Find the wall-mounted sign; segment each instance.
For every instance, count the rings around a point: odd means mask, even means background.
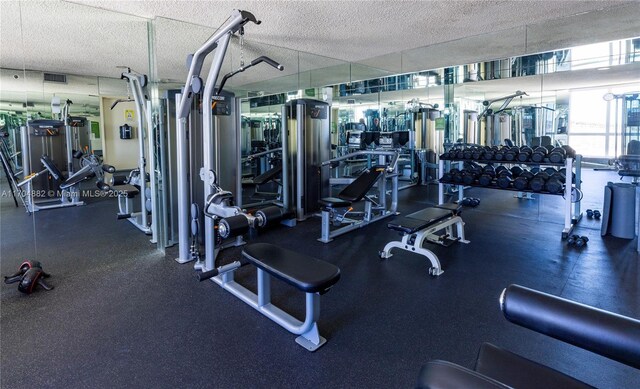
[[[125,120],[128,121],[134,121],[135,119],[135,110],[125,110],[124,112]]]

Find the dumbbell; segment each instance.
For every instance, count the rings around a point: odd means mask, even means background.
[[[492,165],[487,165],[483,168],[483,172],[478,179],[478,181],[479,185],[483,186],[487,186],[491,185],[495,176],[496,176],[494,168]]]
[[[566,177],[567,175],[566,170],[567,169],[563,167],[558,171]],[[573,185],[574,183],[575,185],[575,174],[573,171],[571,175],[572,177],[571,181]]]
[[[478,174],[472,170],[470,170],[464,169],[466,170],[462,170],[462,183],[465,185],[472,185],[478,177],[479,174]]]
[[[494,159],[498,161],[501,161],[505,159],[505,155],[509,150],[509,148],[505,146],[502,147],[494,153]]]
[[[542,171],[536,174],[529,182],[529,186],[533,192],[540,192],[545,189],[544,188],[546,183],[549,178],[549,176],[546,172]]]
[[[565,178],[563,174],[559,172],[554,172],[545,183],[545,190],[553,194],[562,193],[565,181]]]
[[[472,198],[464,197],[461,203],[464,206],[477,207],[480,203],[480,199],[476,198]]]
[[[485,150],[481,147],[476,147],[472,152],[472,154],[471,159],[476,160],[480,160],[484,151]]]
[[[552,163],[564,163],[566,156],[566,150],[561,147],[555,147],[549,154],[549,161]]]
[[[519,166],[514,166],[510,169],[512,176],[513,179],[517,178],[524,170]]]
[[[456,168],[452,168],[449,172],[449,179],[448,181],[452,183],[459,183],[462,181],[462,177],[461,172],[460,170]]]
[[[509,188],[513,183],[512,174],[510,171],[505,169],[505,170],[500,172],[496,182],[499,188],[505,189]]]
[[[576,248],[580,248],[585,246],[589,240],[587,236],[583,236],[573,235],[567,239],[567,242],[568,246],[575,246]]]
[[[507,161],[515,161],[519,153],[520,149],[516,146],[513,146],[509,148],[509,150],[504,153],[504,159]]]
[[[530,160],[531,155],[534,151],[528,146],[522,146],[519,151],[518,155],[517,156],[517,160],[520,162],[526,162]]]
[[[485,148],[485,149],[482,156],[484,160],[490,161],[495,159],[495,150],[491,148]]]
[[[473,153],[475,151],[475,147],[469,147],[463,150],[463,158],[468,160],[472,159]]]
[[[452,181],[452,176],[450,172],[445,172],[440,179],[440,182],[445,183],[451,183]]]
[[[522,191],[527,189],[529,185],[529,180],[531,180],[534,176],[532,172],[524,170],[513,182],[513,187],[518,190]]]
[[[536,147],[536,148],[531,154],[530,158],[532,162],[540,163],[544,161],[544,160],[547,156],[548,150],[544,147]]]
[[[455,159],[464,159],[464,149],[460,148],[461,149],[456,150]]]

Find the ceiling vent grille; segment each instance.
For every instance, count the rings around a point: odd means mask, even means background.
[[[63,74],[44,73],[44,81],[47,82],[63,83],[67,84],[67,76]]]

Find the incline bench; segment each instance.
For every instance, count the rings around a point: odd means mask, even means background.
[[[427,208],[396,219],[388,224],[388,228],[402,233],[403,237],[401,241],[393,241],[388,243],[380,253],[380,256],[383,260],[392,256],[391,251],[394,248],[398,248],[425,256],[430,261],[432,266],[429,270],[429,274],[437,276],[443,273],[439,259],[432,251],[427,249],[422,246],[425,241],[442,245],[447,246],[456,241],[464,243],[470,243],[465,239],[464,228],[464,223],[459,215],[459,208],[454,204],[450,205],[443,205]],[[457,230],[456,239],[453,235],[452,225],[456,225]],[[436,231],[446,230],[444,235],[436,235]]]
[[[245,246],[242,254],[244,261],[237,261],[197,275],[200,281],[211,278],[222,287],[258,311],[290,332],[297,335],[296,342],[310,351],[315,351],[325,343],[326,339],[320,336],[317,323],[320,313],[320,296],[328,291],[340,279],[340,272],[339,268],[329,263],[266,243],[256,243]],[[270,288],[271,276],[279,279],[291,285],[306,294],[306,314],[304,323],[271,303],[271,292]],[[234,281],[234,271],[240,267],[249,263],[255,265],[257,269],[257,295]]]
[[[341,235],[357,228],[363,227],[382,218],[396,214],[395,210],[389,211],[382,209],[379,215],[374,216],[372,212],[374,200],[366,195],[384,174],[386,166],[374,166],[360,174],[352,183],[347,186],[335,197],[322,198],[318,202],[321,208],[322,221],[321,238],[317,240],[327,244],[335,237]],[[352,210],[351,205],[355,202],[360,201],[365,198],[365,208],[364,215],[362,220],[355,220],[344,217]],[[330,232],[330,227],[332,222],[341,223],[348,223],[348,225]],[[341,208],[347,210],[339,216],[338,212]]]

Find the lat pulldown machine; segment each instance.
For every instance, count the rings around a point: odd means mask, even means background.
[[[136,227],[145,233],[152,236],[152,243],[157,239],[156,223],[154,219],[157,217],[156,192],[156,183],[154,171],[153,137],[150,136],[151,110],[146,107],[146,97],[143,90],[146,86],[148,81],[147,76],[128,69],[121,74],[121,78],[127,81],[129,90],[133,98],[136,108],[138,131],[138,150],[139,154],[138,167],[130,172],[128,177],[114,176],[112,185],[120,185],[118,191],[119,219],[127,219]],[[125,100],[119,99],[112,104],[111,109],[121,102],[133,101],[129,98]],[[139,201],[139,210],[134,210],[134,200],[138,196]],[[149,158],[150,173],[147,173],[147,154]],[[149,145],[145,148],[145,138],[149,141]]]
[[[282,66],[267,57],[262,56],[237,70],[224,76],[219,88],[215,87],[231,36],[237,32],[243,33],[243,26],[249,22],[261,24],[252,14],[244,11],[234,10],[229,18],[204,45],[188,58],[189,72],[182,94],[176,95],[176,107],[178,171],[179,262],[186,262],[194,257],[189,255],[189,230],[197,230],[197,222],[190,228],[189,213],[189,175],[186,122],[190,112],[194,94],[202,93],[203,161],[200,177],[204,182],[205,212],[207,216],[204,221],[205,263],[196,262],[196,269],[204,271],[198,275],[199,280],[211,279],[226,290],[290,332],[300,335],[295,341],[309,350],[314,351],[327,341],[319,335],[317,320],[320,313],[319,296],[327,291],[339,280],[340,272],[338,268],[328,263],[268,244],[253,244],[245,247],[242,260],[216,268],[215,259],[220,236],[220,226],[227,226],[222,230],[244,230],[240,224],[255,223],[258,217],[251,217],[228,202],[230,192],[224,191],[217,185],[214,136],[212,129],[212,110],[207,108],[218,103],[217,95],[221,93],[226,79],[264,61],[278,70],[283,70]],[[301,321],[271,303],[270,283],[273,276],[305,292],[306,310],[305,320]],[[234,271],[248,263],[257,267],[257,294],[234,281]],[[205,84],[199,76],[206,56],[217,49]],[[234,214],[227,217],[219,215],[228,211]],[[199,207],[192,207],[196,214]],[[218,229],[214,228],[217,219]]]

